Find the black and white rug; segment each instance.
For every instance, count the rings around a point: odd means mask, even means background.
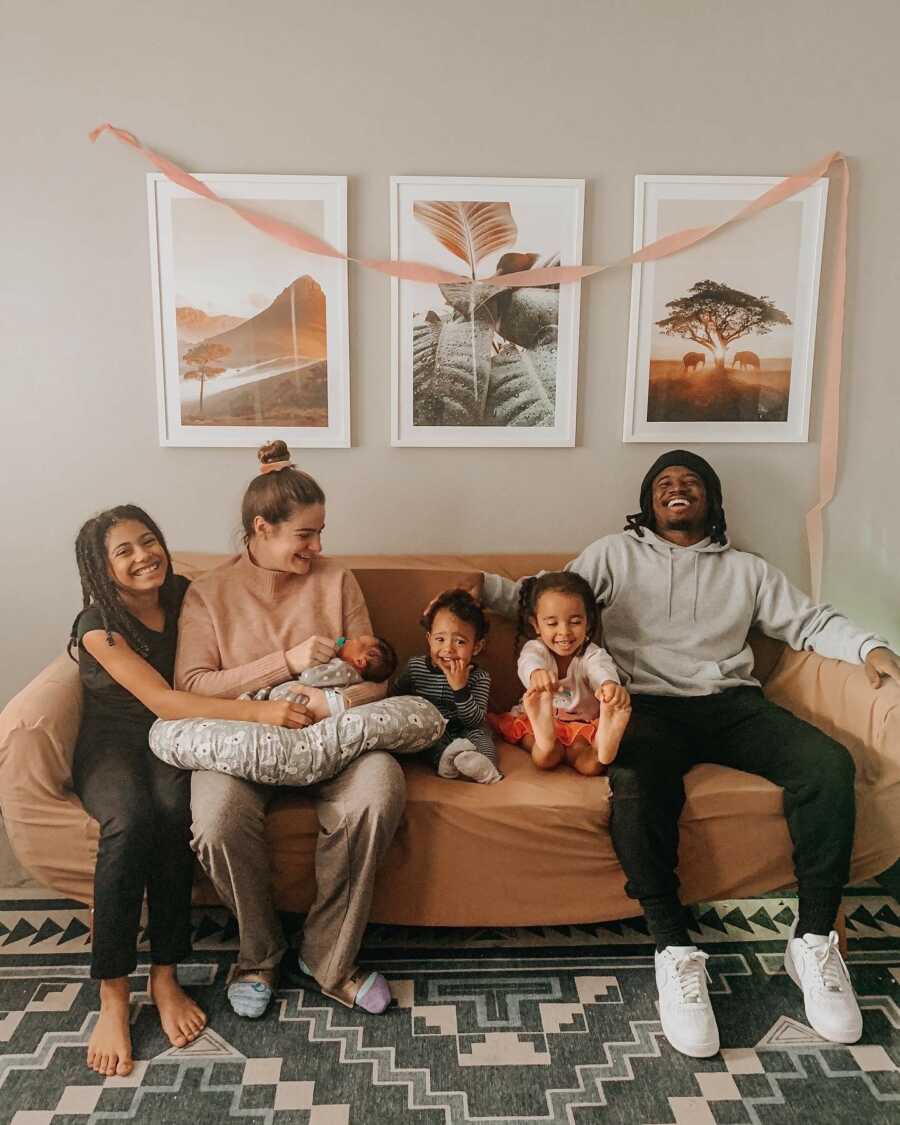
[[[83,1125],[124,1120],[146,1125],[212,1125],[241,1121],[275,1125],[764,1125],[852,1123],[879,1125],[900,1121],[900,906],[875,886],[848,893],[849,964],[863,1010],[865,1029],[861,1043],[845,1049],[822,1041],[806,1026],[801,995],[784,973],[780,960],[796,904],[788,897],[709,904],[698,909],[697,941],[711,954],[708,966],[723,1048],[714,1059],[692,1060],[673,1052],[661,1034],[655,1002],[652,947],[640,922],[519,930],[419,930],[370,926],[362,962],[388,976],[398,1004],[382,1017],[367,1017],[300,988],[284,987],[264,1020],[237,1019],[227,1006],[223,985],[237,945],[233,922],[224,910],[195,911],[195,954],[181,974],[210,1016],[210,1027],[198,1042],[181,1052],[170,1048],[147,1001],[145,960],[133,980],[134,1073],[123,1079],[102,1079],[83,1067],[84,1049],[97,1015],[97,987],[89,980],[86,911],[76,904],[30,896],[0,900],[0,1122],[21,1125]]]

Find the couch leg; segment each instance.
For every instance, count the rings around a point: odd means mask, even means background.
[[[838,937],[839,952],[846,961],[848,954],[848,948],[846,922],[843,906],[838,909],[834,927]]]

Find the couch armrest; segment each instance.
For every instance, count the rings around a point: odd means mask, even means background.
[[[809,653],[786,649],[765,686],[765,694],[774,702],[814,725],[850,749],[859,764],[859,755],[883,757],[900,769],[900,686],[888,681],[876,690],[869,683],[863,667]]]
[[[821,730],[849,749],[856,767],[856,826],[850,876],[851,884],[870,878],[890,868],[900,854],[900,685],[886,681],[876,690],[870,685],[862,666],[787,649],[764,687],[768,698]]]
[[[0,714],[0,808],[13,852],[24,868],[40,882],[81,901],[92,900],[92,876],[96,855],[97,826],[72,792],[71,761],[81,719],[82,701],[77,666],[62,654],[15,697]]]

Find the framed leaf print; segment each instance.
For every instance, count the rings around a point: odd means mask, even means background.
[[[503,288],[483,281],[493,275],[523,271],[537,266],[581,264],[584,193],[583,180],[394,177],[391,181],[392,255],[396,259],[424,262],[468,277],[470,281],[444,285],[392,280],[392,444],[396,446],[570,446],[575,444],[580,284]]]

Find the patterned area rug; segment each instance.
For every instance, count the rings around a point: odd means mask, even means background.
[[[86,911],[75,903],[28,896],[0,901],[0,1122],[21,1125],[68,1125],[120,1121],[151,1125],[216,1125],[233,1120],[278,1125],[760,1125],[855,1123],[879,1125],[900,1121],[900,906],[875,885],[847,894],[849,963],[863,1010],[865,1029],[860,1044],[846,1048],[823,1042],[806,1026],[801,995],[784,973],[780,959],[796,905],[790,897],[707,904],[696,910],[696,938],[711,952],[708,969],[724,1049],[714,1059],[692,1060],[673,1052],[661,1034],[655,1002],[652,947],[641,922],[519,930],[436,930],[370,926],[362,962],[387,974],[398,1002],[383,1018],[366,1017],[301,988],[284,987],[266,1018],[255,1022],[237,1019],[226,1005],[223,986],[236,946],[234,924],[224,910],[195,911],[195,954],[181,974],[210,1016],[210,1030],[184,1051],[170,1049],[146,996],[146,959],[133,977],[133,1035],[138,1063],[128,1079],[101,1079],[83,1067],[84,1048],[96,1019],[97,989],[89,980]]]

